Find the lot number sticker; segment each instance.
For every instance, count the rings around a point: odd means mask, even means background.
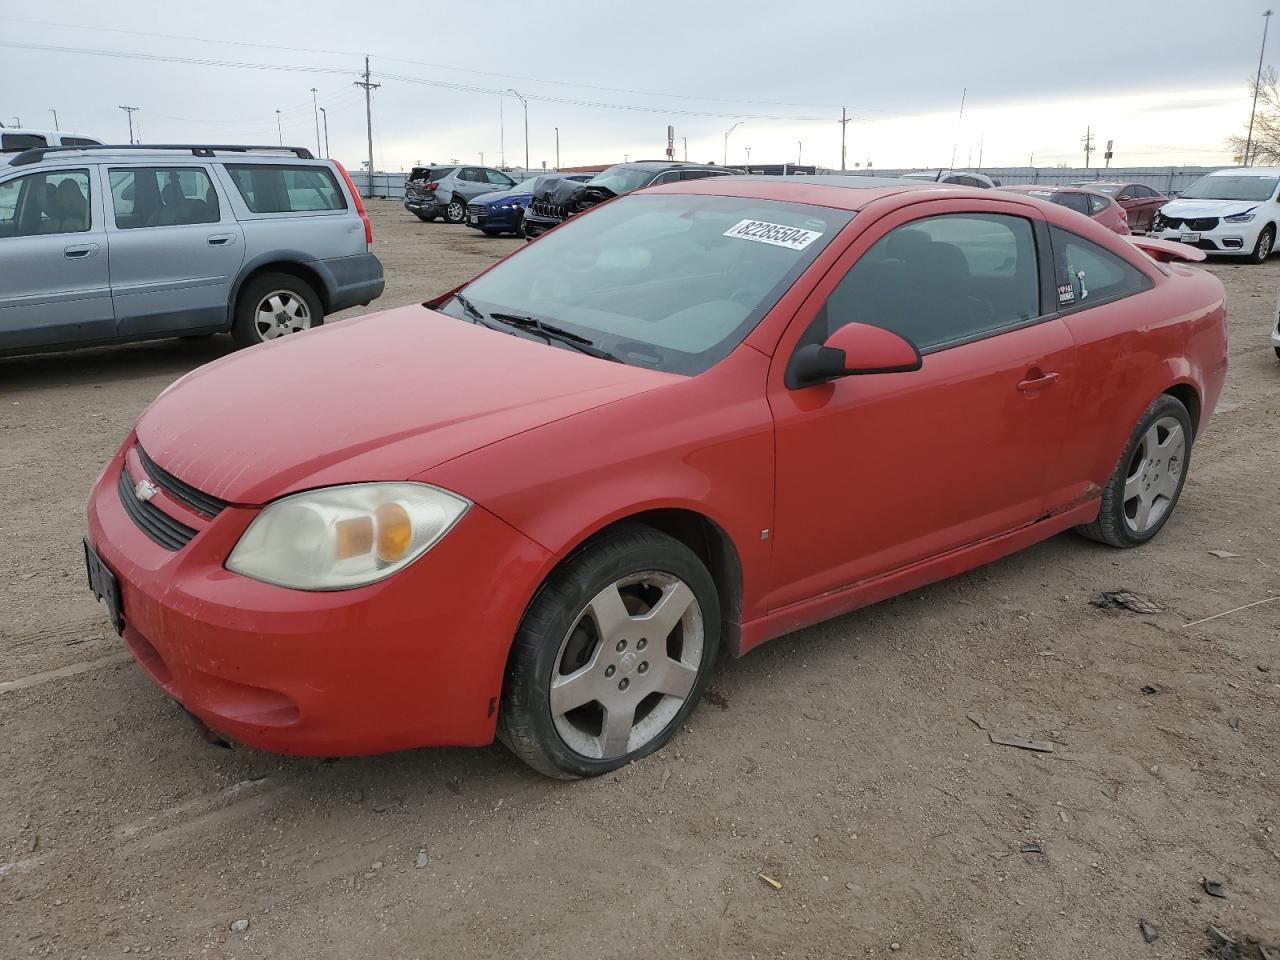
[[[821,237],[822,233],[795,227],[767,222],[744,219],[725,232],[724,236],[748,240],[780,246],[799,251],[804,249],[815,240]]]

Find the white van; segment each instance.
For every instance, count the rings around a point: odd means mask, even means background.
[[[1153,220],[1151,236],[1193,245],[1213,254],[1247,257],[1251,263],[1264,263],[1276,245],[1277,228],[1280,223],[1280,167],[1250,167],[1219,170],[1202,177],[1175,199],[1160,208]]]
[[[21,151],[34,148],[53,146],[75,146],[100,145],[102,141],[76,133],[52,130],[44,130],[28,128],[6,127],[0,125],[0,165],[7,164],[12,157]]]

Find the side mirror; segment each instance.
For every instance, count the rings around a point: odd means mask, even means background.
[[[894,332],[867,324],[849,323],[834,331],[823,344],[808,344],[795,351],[784,379],[788,388],[797,389],[852,375],[907,372],[918,370],[922,365],[921,354],[914,344]]]

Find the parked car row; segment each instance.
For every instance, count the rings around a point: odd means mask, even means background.
[[[5,282],[0,287],[0,354],[229,332],[242,347],[320,325],[328,313],[373,301],[384,292],[383,267],[372,251],[372,229],[360,196],[340,163],[315,159],[305,148],[239,147],[191,145],[169,147],[84,145],[31,148],[11,155],[0,168],[0,254]]]

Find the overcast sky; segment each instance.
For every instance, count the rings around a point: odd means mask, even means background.
[[[333,3],[328,0],[183,4],[145,0],[37,5],[25,0],[0,0],[0,123],[50,128],[56,108],[61,127],[115,142],[127,142],[126,104],[147,142],[277,142],[277,109],[285,143],[317,146],[311,87],[327,111],[331,153],[353,169],[366,157],[364,95],[353,83],[367,53],[372,62],[374,152],[377,169],[400,170],[419,162],[524,163],[523,109],[511,87],[528,99],[530,164],[555,166],[557,125],[562,165],[662,157],[668,124],[675,126],[677,158],[704,161],[723,162],[726,130],[741,121],[728,140],[728,162],[796,162],[840,166],[840,107],[849,109],[848,165],[935,166],[985,166],[1083,164],[1082,138],[1090,125],[1099,144],[1115,139],[1115,165],[1231,163],[1223,138],[1244,129],[1250,108],[1247,84],[1256,67],[1265,5],[1244,0],[1165,0],[1161,3],[900,0],[870,4],[840,0],[653,3],[640,0],[575,0]],[[1271,44],[1280,57],[1279,23]]]

